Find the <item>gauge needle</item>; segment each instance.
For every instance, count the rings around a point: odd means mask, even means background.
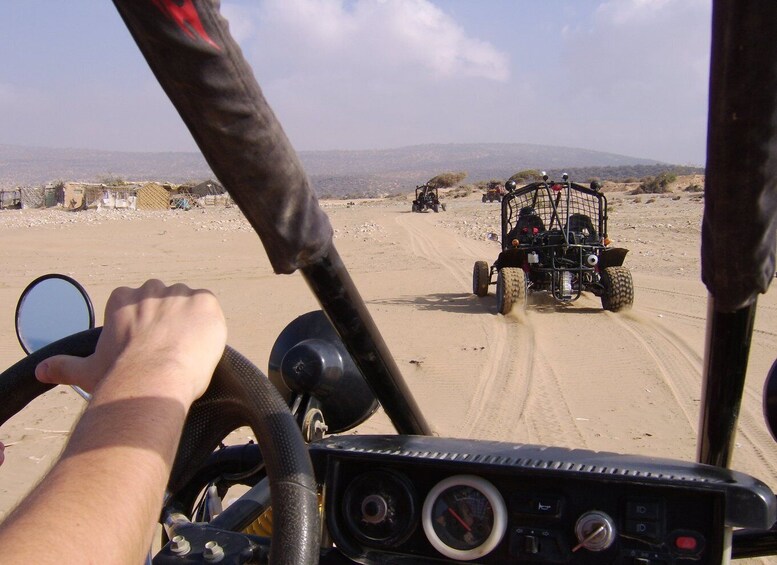
[[[448,509],[449,513],[469,532],[471,532],[471,527],[457,514],[453,508],[449,506]]]

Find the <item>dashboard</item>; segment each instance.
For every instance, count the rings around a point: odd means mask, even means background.
[[[766,485],[742,473],[683,461],[529,445],[416,436],[351,436],[334,436],[309,445],[317,477],[323,486],[326,532],[341,555],[360,563],[582,563],[619,563],[631,565],[720,563],[724,552],[726,527],[769,528],[777,517],[775,498]]]

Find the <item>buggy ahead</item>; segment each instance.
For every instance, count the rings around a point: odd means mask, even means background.
[[[495,274],[498,309],[500,313],[507,314],[515,304],[524,303],[532,292],[545,292],[559,302],[570,302],[579,298],[585,290],[599,297],[605,310],[616,311],[631,307],[634,295],[631,273],[623,264],[628,249],[608,247],[607,228],[607,201],[596,181],[587,187],[570,181],[565,173],[560,182],[550,181],[548,175],[543,172],[543,180],[517,188],[514,180],[506,183],[507,194],[502,198],[501,219],[501,252],[491,268],[486,261],[476,261],[473,271],[473,294],[486,296]]]

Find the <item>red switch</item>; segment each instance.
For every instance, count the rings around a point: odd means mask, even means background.
[[[695,537],[689,536],[678,536],[675,540],[675,544],[678,549],[682,551],[692,552],[696,551],[698,543]]]

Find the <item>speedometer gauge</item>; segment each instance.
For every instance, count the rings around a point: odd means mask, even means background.
[[[507,525],[507,512],[504,500],[494,485],[484,479],[471,475],[456,475],[443,480],[433,487],[426,497],[422,511],[422,522],[424,531],[431,545],[445,556],[454,559],[464,561],[482,557],[494,549],[501,541],[505,533]]]

